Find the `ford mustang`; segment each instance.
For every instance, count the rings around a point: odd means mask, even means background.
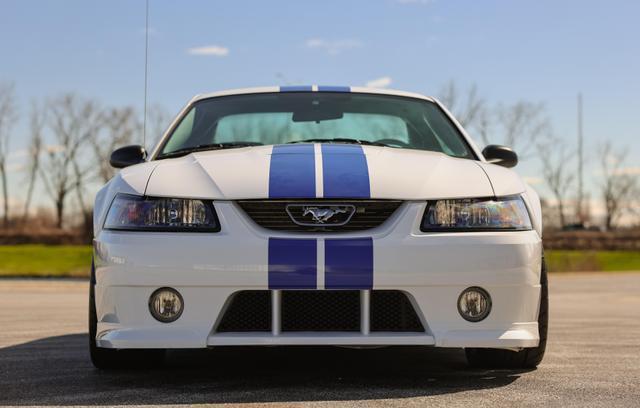
[[[328,345],[358,347],[405,345],[464,348],[470,366],[520,368],[535,367],[542,361],[547,337],[547,282],[541,243],[541,209],[538,195],[512,170],[518,156],[506,146],[488,145],[481,152],[454,117],[436,99],[407,92],[331,86],[287,86],[237,90],[194,96],[149,154],[140,146],[125,146],[111,153],[110,165],[123,169],[97,193],[94,210],[94,247],[89,306],[90,353],[95,367],[104,368],[161,363],[167,349],[260,345]]]

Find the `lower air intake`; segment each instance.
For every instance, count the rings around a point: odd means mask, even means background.
[[[360,332],[360,300],[358,291],[282,291],[282,332],[296,332],[303,331],[320,332]]]
[[[382,290],[378,291],[372,291],[371,298],[371,331],[382,332],[424,332],[424,328],[417,315],[413,306],[405,293],[400,291],[388,290]]]
[[[224,315],[217,328],[217,332],[270,332],[272,323],[271,318],[271,300],[269,291],[259,291],[243,291],[233,294]]]
[[[348,332],[357,333],[361,331],[361,314],[362,308],[360,290],[283,290],[281,294],[280,321],[281,327],[276,332]],[[269,332],[274,331],[272,319],[272,291],[241,291],[232,295],[215,332]],[[424,328],[408,296],[402,291],[389,290],[371,291],[370,302],[370,332],[425,332]]]

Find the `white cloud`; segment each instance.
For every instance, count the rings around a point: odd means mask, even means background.
[[[388,76],[383,76],[385,77],[376,78],[365,83],[366,87],[375,88],[385,88],[392,84],[392,78]]]
[[[331,41],[319,38],[313,38],[306,41],[306,47],[314,49],[321,49],[331,55],[336,55],[340,53],[345,50],[350,49],[357,48],[362,46],[362,41],[355,39],[344,39]]]
[[[209,56],[224,57],[229,54],[229,48],[223,46],[215,45],[209,45],[207,46],[195,47],[187,49],[187,53],[191,55],[204,56]]]

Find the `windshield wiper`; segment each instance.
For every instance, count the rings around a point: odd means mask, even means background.
[[[225,142],[223,143],[202,144],[196,146],[183,148],[170,152],[159,155],[156,159],[173,158],[183,156],[194,152],[212,150],[218,150],[230,148],[234,148],[256,146],[264,145],[259,142]]]
[[[359,139],[345,138],[330,138],[326,139],[320,138],[314,138],[310,139],[296,141],[288,142],[289,144],[296,143],[313,143],[317,142],[320,143],[324,142],[329,143],[344,143],[366,145],[389,147],[389,145],[382,143],[364,140]]]

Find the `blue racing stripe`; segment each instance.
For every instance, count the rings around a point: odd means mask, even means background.
[[[323,173],[323,189],[325,198],[370,198],[370,184],[369,175],[366,158],[362,146],[349,144],[322,144]]]
[[[273,147],[270,164],[269,177],[269,198],[316,198],[315,165],[315,153],[313,144],[291,144],[289,145],[277,145]]]
[[[351,92],[351,91],[350,87],[346,86],[318,86],[318,91],[321,92]]]
[[[339,239],[325,239],[325,289],[372,289],[373,285],[373,238],[367,238]]]
[[[269,289],[316,289],[317,285],[317,241],[314,239],[291,239],[269,238],[268,247],[268,281]]]
[[[312,90],[312,86],[308,86],[304,85],[305,86],[281,86],[280,88],[280,92],[311,92]]]

